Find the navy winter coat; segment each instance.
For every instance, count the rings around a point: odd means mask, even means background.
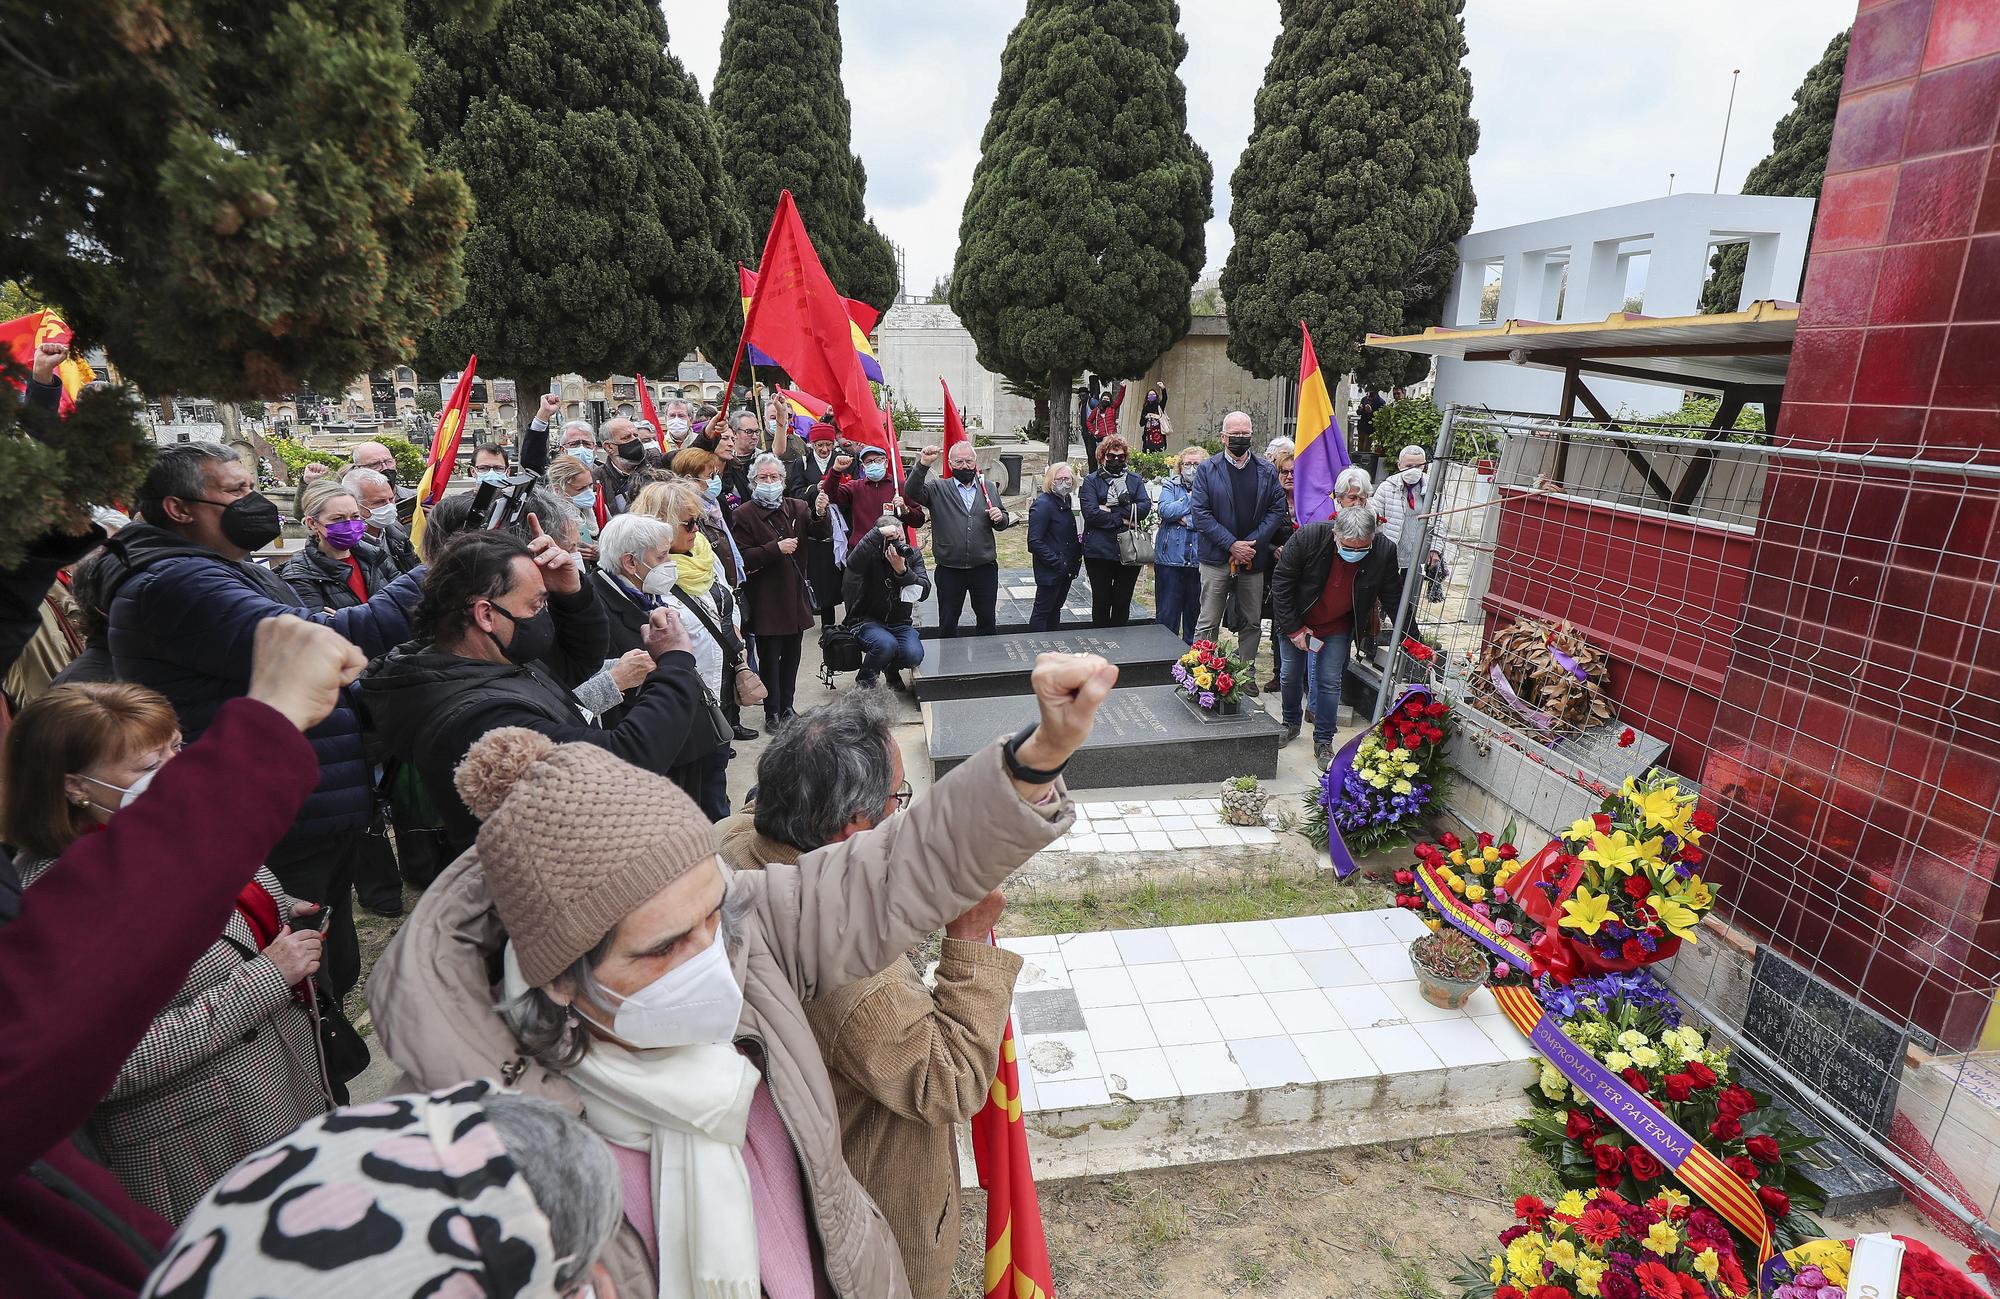
[[[191,741],[205,731],[225,700],[247,693],[256,625],[266,618],[288,613],[330,627],[344,635],[372,659],[412,637],[411,621],[420,599],[424,569],[396,578],[366,603],[330,614],[305,608],[292,588],[263,564],[232,561],[161,528],[135,522],[106,544],[123,562],[110,583],[109,645],[119,680],[147,686],[166,696],[177,712],[185,739]],[[368,823],[373,809],[372,772],[351,698],[344,693],[342,703],[307,734],[320,763],[321,779],[288,834],[286,844],[359,829]]]
[[[1119,562],[1118,534],[1139,526],[1151,512],[1151,501],[1143,479],[1137,472],[1127,470],[1121,484],[1110,480],[1102,471],[1086,474],[1078,490],[1084,527],[1084,556],[1092,560]],[[1109,515],[1103,511],[1107,503],[1117,504],[1117,512]]]
[[[1038,581],[1073,579],[1081,567],[1083,548],[1075,516],[1066,499],[1045,490],[1036,496],[1030,508],[1028,548],[1033,560],[1033,571]]]
[[[1287,503],[1274,465],[1260,456],[1253,455],[1249,463],[1257,475],[1256,505],[1248,519],[1236,519],[1228,457],[1214,454],[1200,464],[1193,488],[1192,522],[1199,538],[1199,563],[1213,567],[1227,567],[1231,542],[1243,540],[1266,544],[1287,518]]]

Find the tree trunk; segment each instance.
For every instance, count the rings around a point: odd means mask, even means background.
[[[1071,378],[1061,377],[1052,381],[1047,400],[1047,431],[1049,447],[1048,459],[1051,465],[1068,458],[1071,425]]]
[[[538,413],[541,396],[549,392],[553,377],[546,375],[524,376],[516,380],[516,426],[514,434],[515,456],[518,464],[518,449],[525,440],[529,426]],[[559,442],[559,433],[564,417],[560,409],[551,421],[551,445]]]

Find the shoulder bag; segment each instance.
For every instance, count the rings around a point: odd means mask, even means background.
[[[1143,566],[1155,563],[1155,538],[1152,530],[1142,526],[1138,514],[1139,506],[1133,504],[1127,506],[1129,527],[1117,533],[1117,542],[1120,564],[1127,566]]]

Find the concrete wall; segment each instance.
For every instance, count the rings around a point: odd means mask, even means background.
[[[1235,364],[1227,355],[1228,323],[1226,315],[1195,316],[1190,331],[1144,374],[1128,384],[1119,422],[1120,433],[1137,446],[1144,395],[1151,382],[1164,381],[1168,387],[1169,449],[1178,449],[1200,436],[1218,436],[1223,415],[1240,408],[1254,416],[1259,451],[1267,439],[1278,434],[1290,412],[1283,381],[1259,379]],[[1336,393],[1335,410],[1345,408]]]
[[[1002,379],[980,366],[972,337],[947,305],[897,303],[885,313],[875,333],[876,350],[887,384],[893,388],[898,402],[914,407],[928,424],[941,424],[943,401],[940,379],[947,383],[968,424],[975,431],[1007,433],[1033,422],[1033,402],[1005,392]]]

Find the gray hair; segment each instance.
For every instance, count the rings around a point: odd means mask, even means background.
[[[138,494],[139,507],[145,522],[167,529],[176,525],[164,512],[163,501],[169,497],[185,500],[197,500],[208,495],[207,478],[216,465],[243,463],[236,451],[222,443],[191,442],[173,445],[160,451],[146,476]]]
[[[1398,455],[1398,469],[1412,467],[1412,457],[1422,460],[1427,460],[1428,452],[1421,446],[1413,444],[1404,446]]]
[[[600,571],[616,576],[621,574],[620,560],[627,556],[637,557],[670,544],[674,536],[673,526],[667,521],[644,515],[625,513],[609,519],[596,542],[599,552],[597,566]]]
[[[1337,541],[1350,542],[1372,542],[1377,530],[1377,520],[1372,510],[1365,506],[1357,505],[1341,509],[1333,519],[1333,531]]]
[[[1274,459],[1279,452],[1291,453],[1294,449],[1294,444],[1292,440],[1281,435],[1271,439],[1265,447],[1264,454],[1266,459]]]
[[[769,452],[761,452],[752,461],[748,472],[752,477],[767,464],[778,466],[782,474],[786,470],[785,462],[779,457]]]
[[[342,486],[358,498],[361,488],[394,488],[389,479],[378,471],[360,467],[356,467],[347,471],[340,480]]]
[[[894,789],[889,748],[893,741],[891,708],[878,690],[853,690],[838,697],[835,701],[804,713],[775,732],[758,761],[758,797],[754,817],[756,831],[765,836],[807,852],[833,841],[856,816],[878,819]]]
[[[1060,470],[1070,471],[1073,484],[1078,475],[1073,465],[1066,460],[1052,462],[1047,466],[1042,477],[1042,487],[1045,492],[1052,488],[1056,472]]]
[[[1226,433],[1230,421],[1240,417],[1246,425],[1246,431],[1253,431],[1254,423],[1248,412],[1240,410],[1232,410],[1224,415],[1219,428]]]
[[[1364,496],[1372,493],[1373,485],[1369,472],[1358,465],[1350,465],[1337,476],[1333,484],[1332,495],[1337,499],[1350,490],[1358,488]]]
[[[579,1282],[604,1250],[623,1215],[623,1190],[617,1166],[605,1142],[581,1121],[550,1100],[519,1094],[495,1091],[479,1104],[528,1186],[532,1199],[549,1224],[553,1254],[558,1264],[554,1279],[559,1294]]]
[[[560,447],[561,438],[566,436],[572,429],[580,429],[590,436],[594,445],[596,438],[596,433],[591,424],[581,419],[574,419],[566,421],[562,426],[558,441]]]
[[[663,419],[677,409],[685,416],[692,417],[692,408],[689,402],[682,398],[670,398],[660,408]]]

